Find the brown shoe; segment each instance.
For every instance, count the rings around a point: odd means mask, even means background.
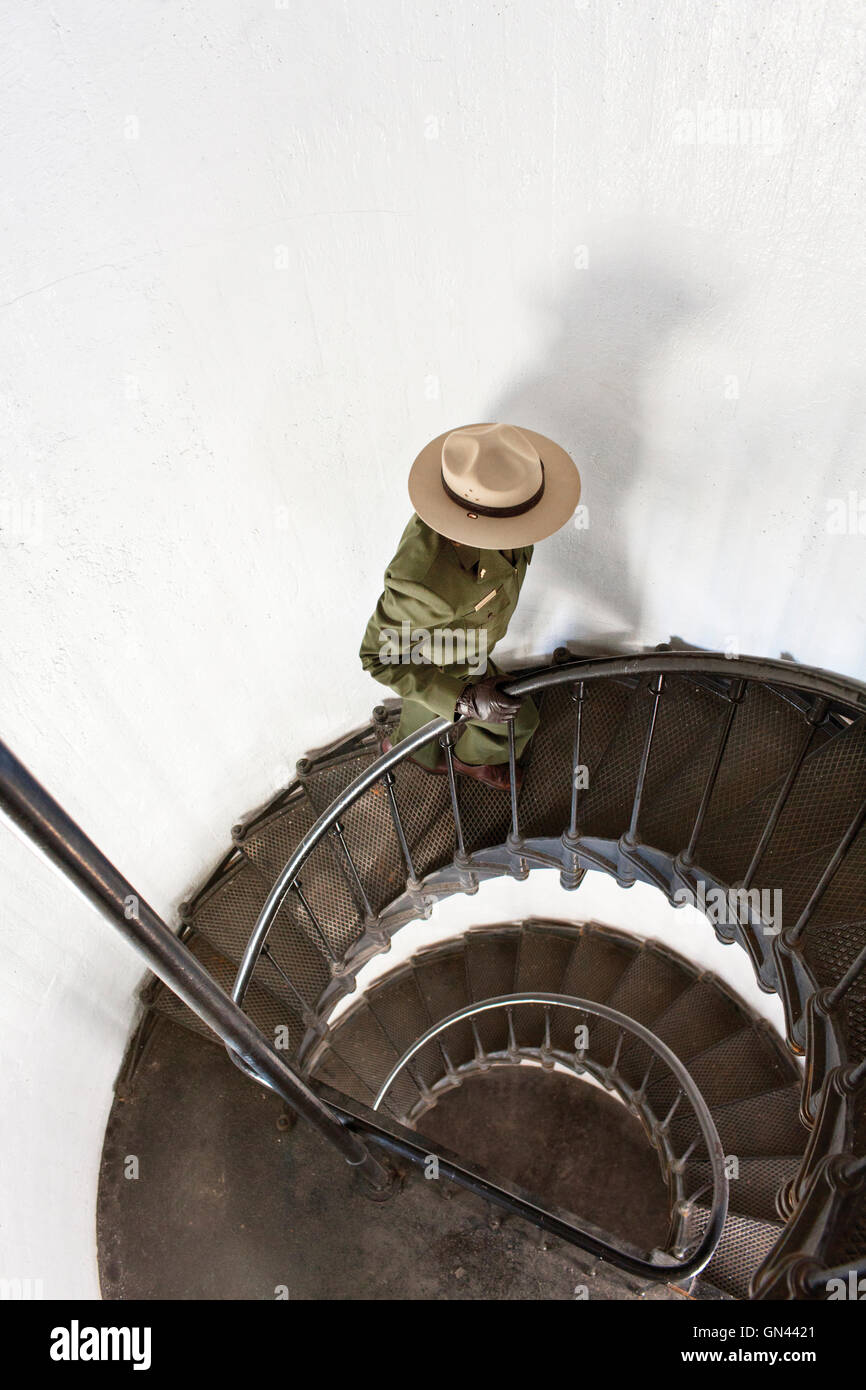
[[[453,759],[455,773],[480,782],[494,789],[510,793],[511,787],[508,764],[484,765],[465,764],[454,754]],[[432,768],[410,755],[409,760],[425,772],[442,776],[447,775],[447,766],[443,755],[443,760]],[[524,775],[523,769],[517,766],[517,787],[518,793],[522,786]],[[387,738],[382,741],[382,752],[389,752],[393,746]]]
[[[482,765],[473,765],[464,763],[455,756],[454,761],[455,773],[476,780],[495,789],[510,793],[511,787],[508,764]],[[523,769],[518,766],[516,770],[518,793],[521,788],[524,774]]]
[[[443,754],[442,761],[432,768],[415,757],[410,755],[408,760],[425,772],[437,775],[447,775],[447,769]],[[390,752],[394,745],[389,739],[384,738],[381,745],[383,753]]]

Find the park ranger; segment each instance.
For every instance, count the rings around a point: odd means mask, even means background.
[[[508,791],[508,719],[515,719],[516,755],[521,758],[538,723],[538,714],[532,699],[507,696],[502,687],[509,682],[489,655],[507,631],[536,542],[558,530],[573,515],[581,494],[578,470],[564,449],[534,430],[496,423],[462,426],[437,437],[420,452],[410,471],[409,492],[415,512],[385,573],[385,586],[359,650],[364,669],[404,699],[394,742],[399,742],[436,716],[467,720],[454,752],[457,772]],[[444,772],[443,754],[436,741],[418,750],[415,760],[430,772]]]

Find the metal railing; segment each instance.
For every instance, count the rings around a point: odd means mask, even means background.
[[[316,1127],[342,1155],[378,1191],[389,1189],[394,1175],[370,1151],[364,1142],[290,1067],[230,996],[220,988],[196,957],[14,755],[0,741],[0,809],[20,832],[72,881],[146,961],[149,967],[229,1047],[231,1055],[241,1060],[246,1071],[257,1076],[299,1114]]]
[[[569,817],[560,837],[526,838],[521,827],[514,725],[509,723],[510,828],[504,845],[467,853],[452,751],[460,721],[435,719],[378,757],[318,816],[282,869],[269,892],[243,954],[232,995],[241,1004],[274,923],[289,892],[296,891],[301,870],[327,834],[340,831],[347,811],[377,784],[385,789],[394,830],[406,870],[406,900],[411,909],[427,909],[441,888],[444,870],[419,880],[395,793],[394,768],[437,739],[443,747],[454,826],[454,866],[460,886],[472,890],[481,875],[506,872],[523,879],[531,867],[559,867],[563,887],[575,888],[589,867],[613,873],[625,886],[640,878],[672,896],[676,887],[693,888],[699,876],[715,887],[713,876],[697,868],[698,845],[740,709],[750,686],[765,686],[802,716],[803,730],[753,853],[741,889],[754,883],[801,769],[821,726],[837,733],[866,713],[866,684],[831,672],[770,659],[693,651],[659,651],[632,656],[571,661],[515,679],[505,689],[514,696],[537,695],[556,687],[570,687],[575,712]],[[789,1026],[788,1041],[795,1051],[809,1050],[802,1116],[809,1126],[816,1124],[834,1081],[842,1073],[847,1095],[866,1079],[866,1059],[847,1066],[840,1026],[845,999],[866,968],[866,947],[830,990],[819,991],[799,949],[810,920],[866,819],[865,798],[830,855],[797,922],[776,937],[767,937],[761,917],[750,908],[728,937],[746,948],[763,988],[781,993]],[[716,746],[687,843],[677,855],[663,853],[641,843],[640,825],[648,774],[651,767],[661,704],[671,677],[682,677],[718,695],[722,703]],[[594,683],[613,680],[634,683],[652,676],[644,739],[627,826],[617,842],[605,847],[580,835],[580,769],[583,727]],[[343,835],[339,841],[353,879],[362,880]],[[806,1028],[821,1039],[821,1047],[804,1048]],[[259,1081],[267,1082],[235,1054],[232,1060]],[[453,878],[442,891],[453,892]]]
[[[733,723],[749,682],[808,697],[803,709],[805,733],[774,805],[748,873],[753,878],[818,725],[834,708],[848,712],[852,718],[866,713],[866,685],[826,671],[766,659],[684,651],[567,663],[512,682],[507,693],[518,696],[537,694],[556,686],[571,685],[575,695],[576,711],[572,769],[571,816],[558,845],[548,839],[541,845],[527,842],[521,833],[513,721],[508,723],[511,775],[511,827],[505,844],[511,867],[522,878],[531,862],[550,868],[554,851],[564,876],[575,874],[576,862],[610,871],[611,866],[578,842],[579,795],[577,774],[581,757],[581,726],[584,704],[592,681],[655,676],[653,695],[628,829],[616,846],[621,861],[633,863],[639,846],[639,822],[658,713],[666,677],[676,674],[716,683],[716,691],[727,703],[714,762],[710,769],[690,839],[674,865],[680,881],[688,885],[698,836],[709,806]],[[245,949],[232,991],[236,1003],[242,1003],[268,935],[289,892],[296,890],[301,870],[327,834],[340,828],[347,811],[378,783],[385,787],[396,834],[407,871],[407,892],[417,900],[423,899],[423,886],[417,876],[394,792],[393,769],[433,741],[440,740],[444,749],[455,830],[455,864],[465,871],[488,854],[466,855],[451,745],[460,722],[436,718],[381,755],[335,798],[304,836],[271,887]],[[821,896],[844,857],[866,815],[866,799],[831,860],[800,920],[783,938],[774,962],[752,952],[754,966],[765,974],[779,956],[789,958]],[[647,864],[637,865],[649,880],[664,888]],[[360,876],[344,840],[342,844],[355,875]],[[313,912],[309,913],[316,930],[323,935]]]
[[[607,1089],[614,1090],[641,1122],[660,1156],[666,1179],[673,1193],[673,1250],[654,1253],[643,1269],[635,1269],[634,1259],[629,1260],[632,1272],[656,1278],[658,1263],[664,1264],[666,1280],[674,1282],[693,1277],[707,1266],[721,1237],[727,1213],[729,1195],[724,1153],[709,1109],[689,1072],[670,1049],[644,1025],[608,1006],[586,999],[545,992],[519,992],[475,1002],[460,1009],[430,1027],[405,1050],[381,1084],[372,1107],[376,1112],[401,1072],[424,1047],[463,1021],[472,1022],[481,1014],[505,1010],[508,1026],[508,1045],[504,1051],[486,1050],[475,1030],[477,1057],[470,1066],[457,1069],[456,1078],[499,1061],[512,1066],[520,1058],[539,1061],[544,1066],[559,1064],[578,1075],[587,1073]],[[556,1010],[565,1010],[612,1024],[617,1034],[609,1063],[592,1055],[592,1029],[587,1029],[587,1038],[571,1052],[552,1044],[551,1014]],[[683,1178],[699,1147],[697,1138],[680,1155],[673,1151],[670,1127],[684,1097],[692,1109],[710,1165],[711,1182],[686,1195]],[[544,1009],[543,1038],[537,1049],[517,1043],[513,1010],[531,1006]],[[651,1075],[655,1084],[660,1081],[659,1062],[665,1076],[673,1076],[677,1091],[663,1118],[655,1114],[646,1098]],[[625,1039],[643,1044],[648,1055],[639,1067],[640,1081],[635,1087],[619,1067]],[[698,1200],[711,1192],[706,1225],[693,1250],[683,1249],[689,1218]]]
[[[485,865],[523,877],[533,865],[560,866],[564,886],[574,886],[585,869],[594,867],[617,873],[625,883],[639,877],[670,892],[673,883],[692,883],[697,843],[746,686],[763,683],[798,709],[804,720],[803,736],[775,799],[747,872],[751,882],[770,843],[817,728],[835,720],[837,729],[866,713],[866,686],[833,673],[777,661],[690,651],[660,651],[633,657],[575,661],[512,681],[508,693],[526,696],[567,684],[576,698],[570,818],[559,839],[525,840],[521,829],[513,725],[509,726],[509,761],[511,769],[511,827],[504,847],[470,854],[465,849],[451,748],[453,724],[437,718],[377,759],[318,817],[282,870],[269,893],[244,952],[231,997],[222,991],[196,958],[5,746],[0,743],[0,808],[99,909],[146,960],[151,969],[223,1040],[234,1062],[258,1082],[269,1087],[318,1128],[376,1189],[388,1188],[392,1176],[360,1136],[419,1162],[410,1133],[387,1134],[376,1117],[352,1115],[333,1102],[326,1104],[280,1056],[239,1007],[281,906],[290,890],[302,894],[298,875],[313,851],[370,788],[383,784],[405,866],[409,899],[415,905],[426,903],[430,884],[418,879],[394,790],[393,768],[434,739],[443,739],[454,819],[456,868],[466,875]],[[843,1103],[866,1079],[866,1058],[850,1065],[837,1025],[845,998],[866,967],[866,948],[830,988],[818,991],[799,950],[814,911],[843,862],[866,818],[864,800],[834,848],[797,923],[764,949],[750,919],[739,936],[764,984],[781,991],[789,1019],[803,1019],[812,1039],[803,1116],[819,1129],[834,1085]],[[665,857],[640,844],[640,818],[666,680],[680,675],[714,690],[726,704],[717,748],[687,847],[669,862],[667,876],[658,867]],[[629,823],[608,857],[581,836],[579,795],[575,775],[580,764],[582,721],[594,681],[636,680],[649,674],[655,678]],[[550,1222],[532,1201],[487,1183],[490,1195],[550,1230]],[[862,1155],[839,1155],[845,1183],[864,1181]],[[559,1233],[584,1248],[598,1250],[598,1243],[565,1221]],[[456,1165],[464,1185],[478,1187],[480,1179]],[[805,1180],[792,1197],[804,1205]],[[816,1180],[831,1166],[817,1163]],[[617,1251],[608,1251],[614,1263],[624,1264]]]

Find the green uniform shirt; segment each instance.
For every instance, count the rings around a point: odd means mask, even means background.
[[[402,739],[438,715],[452,720],[457,700],[467,684],[499,671],[488,655],[505,634],[534,550],[528,546],[507,553],[453,545],[414,514],[385,573],[385,588],[365,632],[360,651],[361,664],[372,675],[404,699],[396,740]],[[506,762],[508,755],[506,725],[473,723],[465,729],[456,751],[461,760],[473,763]],[[533,702],[524,699],[516,726],[519,755],[538,722]],[[438,747],[419,750],[418,759],[432,765],[438,758]]]

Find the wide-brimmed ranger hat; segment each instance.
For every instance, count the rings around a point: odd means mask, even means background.
[[[462,425],[435,438],[416,457],[409,476],[409,494],[416,513],[436,532],[454,541],[484,549],[504,549],[530,545],[552,534],[571,518],[579,502],[581,486],[578,468],[564,449],[549,438],[530,429],[500,423]]]

